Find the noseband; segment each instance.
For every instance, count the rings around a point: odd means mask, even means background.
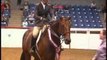
[[[62,34],[59,36],[50,28],[52,34],[62,41],[61,45],[63,42],[63,41],[67,40],[66,39],[64,36],[69,33],[71,32],[66,32]]]

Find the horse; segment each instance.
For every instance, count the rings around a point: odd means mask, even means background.
[[[20,60],[31,60],[31,56],[35,57],[34,58],[34,60],[58,60],[60,59],[61,47],[61,36],[63,36],[65,44],[70,44],[71,40],[70,39],[70,18],[68,17],[61,17],[60,19],[56,21],[50,22],[50,26],[48,28],[47,26],[44,32],[43,32],[40,38],[38,43],[37,43],[37,47],[34,48],[34,52],[30,52],[32,47],[36,45],[36,44],[33,44],[32,46],[32,40],[34,43],[37,39],[38,38],[33,38],[32,33],[32,29],[28,29],[25,33],[23,37],[22,46],[22,52]]]

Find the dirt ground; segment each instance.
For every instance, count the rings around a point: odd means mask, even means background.
[[[91,60],[95,53],[95,51],[91,50],[83,50],[69,49],[64,49],[61,54],[60,59],[61,60]],[[1,60],[20,60],[21,52],[22,52],[21,48],[2,48],[1,51]],[[33,60],[33,59],[32,58],[32,60]]]

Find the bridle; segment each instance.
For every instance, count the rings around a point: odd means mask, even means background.
[[[59,36],[51,29],[53,35],[55,35],[58,39],[62,39],[61,37],[62,35],[63,39],[65,39],[67,38],[64,38],[65,36],[66,35],[71,32],[69,31],[59,34],[61,35]],[[52,26],[58,22],[56,20],[55,23],[52,25],[50,26]],[[71,23],[69,19],[70,25]],[[63,16],[62,15],[62,17],[63,17]],[[50,23],[49,22],[49,24],[50,24]],[[64,27],[63,26],[63,28],[64,28]],[[64,41],[65,40],[63,40],[63,41]]]

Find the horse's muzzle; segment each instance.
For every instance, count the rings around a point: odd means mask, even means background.
[[[71,40],[67,40],[66,38],[65,43],[66,44],[70,44],[71,42]]]

